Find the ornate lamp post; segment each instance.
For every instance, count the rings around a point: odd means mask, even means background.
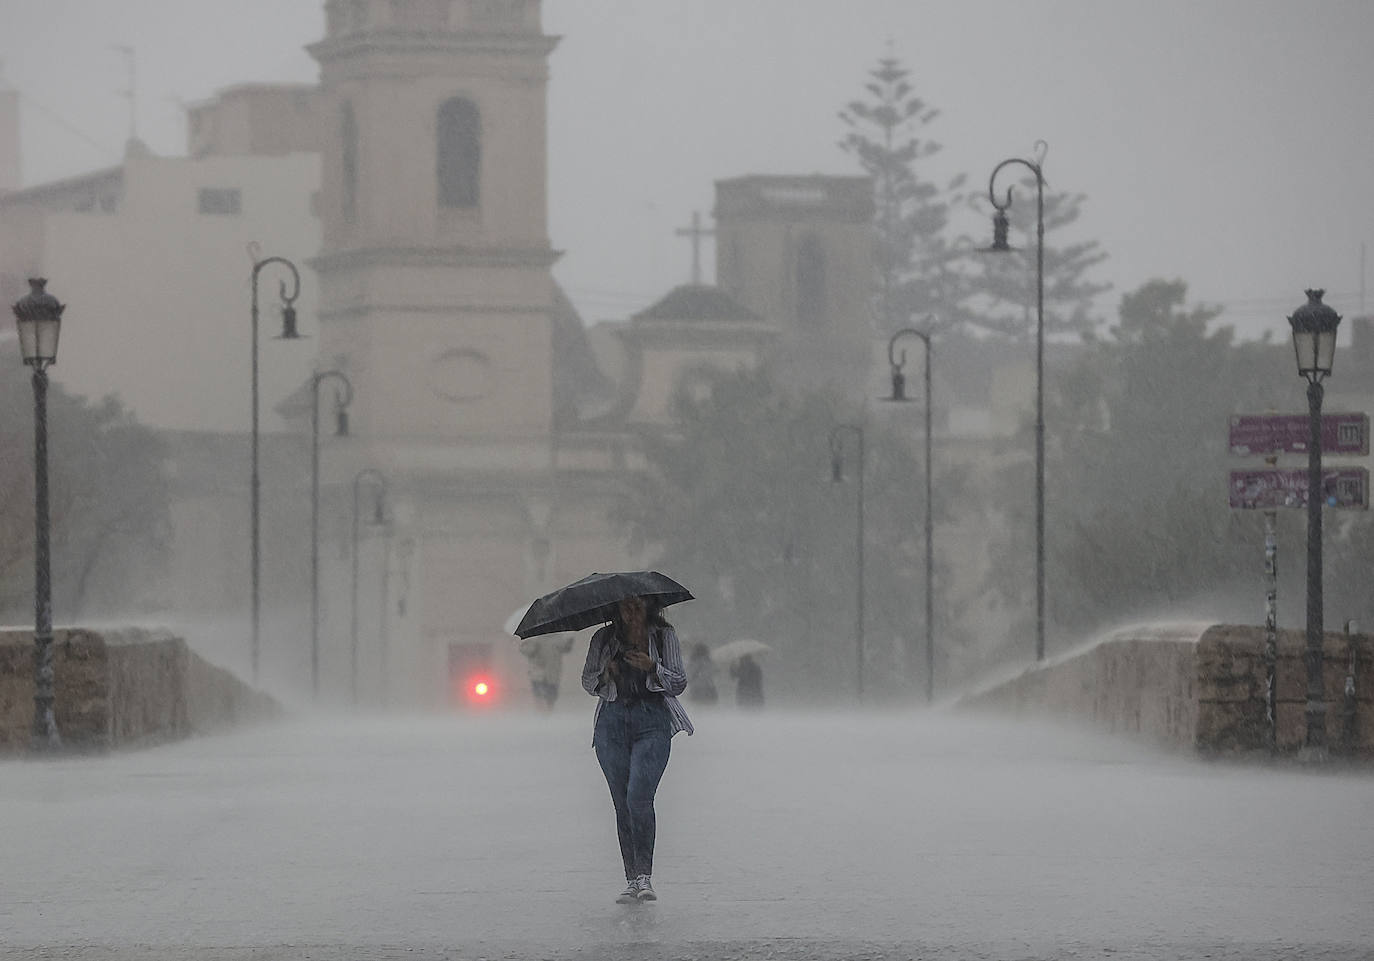
[[[250,543],[251,617],[251,670],[253,682],[257,684],[259,673],[260,643],[260,485],[259,462],[259,394],[258,343],[259,316],[258,279],[263,269],[273,264],[280,264],[288,270],[292,279],[292,287],[289,295],[284,279],[280,284],[283,329],[279,339],[298,339],[294,303],[300,292],[299,272],[291,261],[277,256],[259,259],[259,246],[253,242],[248,249],[253,261],[251,283],[251,463],[250,489],[251,509]]]
[[[988,194],[994,208],[994,240],[987,252],[1011,252],[1008,237],[1009,222],[1006,213],[1012,202],[1012,188],[1008,186],[1004,201],[999,202],[995,190],[996,177],[1008,165],[1021,165],[1035,176],[1037,191],[1037,305],[1035,439],[1036,591],[1036,660],[1043,660],[1045,655],[1045,542],[1044,409],[1044,180],[1042,166],[1047,146],[1044,141],[1036,141],[1036,159],[1010,158],[1001,162],[994,168],[989,181]]]
[[[373,526],[383,526],[385,522],[384,506],[387,489],[386,479],[380,471],[374,468],[365,468],[355,475],[353,482],[351,542],[352,554],[350,625],[350,653],[352,702],[356,706],[358,702],[359,620],[358,611],[359,557],[359,513],[360,490],[364,481],[370,480],[376,487],[373,516]],[[385,596],[381,617],[385,617]]]
[[[1308,380],[1309,426],[1308,489],[1307,500],[1306,664],[1307,672],[1306,729],[1303,751],[1314,757],[1324,756],[1326,743],[1326,709],[1323,680],[1323,633],[1322,509],[1323,503],[1321,410],[1324,393],[1323,380],[1332,370],[1337,330],[1341,317],[1330,307],[1322,303],[1323,289],[1308,289],[1308,301],[1289,316],[1299,376]]]
[[[319,396],[321,382],[332,378],[337,380],[341,389],[336,394],[336,436],[349,436],[347,410],[353,396],[351,383],[341,371],[329,370],[313,374],[311,382],[311,414],[312,436],[311,485],[311,660],[312,694],[318,696],[319,688]]]
[[[899,355],[895,351],[896,343],[904,336],[918,337],[923,343],[925,350],[924,382],[925,504],[925,561],[926,699],[928,703],[933,701],[934,679],[933,604],[933,584],[932,409],[931,367],[932,349],[929,331],[905,328],[896,332],[889,341],[888,352],[892,383],[892,396],[887,400],[906,403],[904,366],[906,357],[904,349]],[[927,318],[928,328],[932,318]]]
[[[46,278],[29,279],[30,292],[13,305],[23,362],[33,369],[35,468],[35,586],[34,715],[30,744],[35,751],[54,751],[61,743],[55,717],[55,699],[51,600],[46,398],[48,381],[46,369],[55,363],[62,314],[66,307],[45,290]]]
[[[843,432],[852,432],[856,439],[857,457],[856,580],[856,697],[862,701],[863,695],[865,652],[864,567],[865,555],[864,532],[864,429],[857,425],[838,425],[829,434],[832,468],[832,482],[837,483],[843,482]]]

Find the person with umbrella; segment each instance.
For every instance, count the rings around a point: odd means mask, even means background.
[[[698,642],[691,649],[687,659],[688,677],[693,691],[689,696],[694,703],[705,704],[716,704],[718,699],[718,692],[715,681],[715,664],[711,656],[711,651],[705,644]]]
[[[738,706],[749,709],[762,708],[764,699],[763,692],[762,670],[756,658],[768,653],[772,650],[771,646],[758,640],[750,638],[742,638],[717,647],[710,655],[713,660],[728,667],[730,676],[736,680],[736,698]]]
[[[630,597],[619,602],[610,623],[593,634],[582,676],[583,688],[599,699],[594,717],[593,747],[611,792],[627,886],[616,898],[619,903],[657,900],[651,881],[656,833],[655,793],[669,759],[672,735],[684,730],[690,737],[694,728],[677,698],[686,690],[687,680],[678,636],[652,597]]]
[[[736,679],[737,685],[736,694],[738,706],[748,709],[755,709],[763,707],[762,669],[751,655],[745,654],[731,668],[731,675]]]
[[[583,689],[598,699],[594,717],[593,747],[612,797],[626,887],[615,899],[624,904],[658,900],[651,881],[656,833],[655,795],[669,758],[672,737],[681,730],[692,735],[693,727],[678,698],[688,686],[679,638],[661,612],[667,605],[693,599],[690,591],[659,572],[595,574],[535,600],[514,632],[519,638],[603,624],[592,636],[582,674]]]
[[[571,648],[574,637],[570,632],[532,637],[522,640],[519,651],[527,660],[527,674],[536,703],[544,712],[551,712],[557,699],[559,686],[563,670],[563,657]]]

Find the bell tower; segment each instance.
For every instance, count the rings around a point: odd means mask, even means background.
[[[327,0],[327,37],[308,48],[321,65],[324,143],[322,185],[316,208],[322,224],[322,250],[313,265],[320,279],[320,363],[345,369],[355,388],[353,423],[374,444],[400,438],[434,441],[495,437],[538,445],[547,442],[552,420],[550,318],[554,300],[546,206],[546,92],[549,56],[558,41],[542,33],[540,0]]]
[[[549,499],[553,442],[553,327],[556,305],[546,207],[546,96],[549,57],[558,41],[542,32],[540,0],[326,0],[326,38],[308,48],[321,66],[322,187],[314,205],[322,227],[321,250],[312,263],[319,280],[319,359],[320,367],[342,371],[352,386],[349,439],[326,442],[323,470],[335,516],[347,516],[349,480],[372,468],[386,477],[395,544],[406,545],[404,565],[393,551],[388,570],[406,599],[385,608],[386,655],[356,655],[385,665],[383,686],[396,704],[452,702],[463,665],[517,655],[500,625],[531,587],[519,577],[548,535],[542,519]],[[347,625],[326,596],[326,637],[347,635]]]

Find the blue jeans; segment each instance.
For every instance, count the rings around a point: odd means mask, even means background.
[[[652,874],[656,826],[654,795],[669,758],[672,732],[670,714],[661,699],[651,699],[630,705],[617,701],[603,702],[595,727],[593,743],[597,758],[608,783],[615,811],[619,843],[627,879]]]

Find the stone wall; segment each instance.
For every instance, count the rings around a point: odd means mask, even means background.
[[[1019,716],[1032,715],[1089,722],[1107,732],[1127,734],[1180,747],[1193,744],[1199,707],[1196,695],[1196,644],[1206,625],[1186,624],[1121,630],[1089,646],[1055,656],[1012,677],[993,682],[959,699],[960,706]]]
[[[1199,715],[1195,743],[1198,750],[1219,752],[1259,750],[1267,748],[1268,729],[1265,694],[1264,631],[1258,627],[1219,625],[1209,628],[1197,644],[1197,660]],[[1374,635],[1326,633],[1323,642],[1327,745],[1334,751],[1363,755],[1374,755]],[[1306,646],[1304,631],[1279,631],[1276,667],[1276,745],[1281,752],[1296,750],[1305,739],[1307,674],[1304,653]],[[1354,698],[1346,699],[1347,676],[1353,676]],[[1351,653],[1355,654],[1355,671],[1350,675]]]
[[[95,751],[187,737],[223,728],[239,722],[271,718],[281,712],[278,704],[225,671],[208,663],[188,647],[183,639],[162,631],[141,629],[95,630],[74,628],[54,630],[55,714],[64,746],[70,750]],[[0,628],[0,753],[25,753],[33,718],[33,631]]]
[[[958,705],[982,710],[1084,721],[1111,733],[1122,733],[1207,754],[1262,752],[1269,751],[1263,628],[1255,626],[1188,624],[1165,624],[1122,630],[1084,648],[1061,655],[961,697]],[[1327,744],[1334,753],[1374,756],[1374,636],[1327,633],[1324,639]],[[1306,691],[1305,636],[1302,631],[1280,631],[1276,667],[1277,747],[1280,753],[1294,752],[1304,740]],[[1354,697],[1346,698],[1348,675],[1353,681]],[[1355,656],[1354,673],[1350,672],[1352,650]]]

